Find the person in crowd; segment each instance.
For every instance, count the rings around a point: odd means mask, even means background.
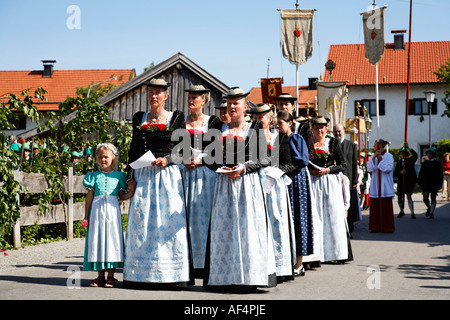
[[[125,173],[117,171],[117,166],[119,154],[115,146],[109,143],[100,143],[97,147],[96,154],[96,158],[99,168],[97,172],[88,172],[83,179],[83,186],[88,190],[85,202],[85,216],[81,226],[87,227],[85,243],[85,249],[83,266],[83,270],[90,271],[98,271],[98,277],[90,282],[90,287],[106,287],[110,288],[115,286],[116,279],[114,277],[115,269],[123,266],[124,257],[123,236],[123,232],[121,214],[118,197],[122,200],[130,199],[133,195],[133,192],[127,192],[127,186]],[[106,269],[108,273],[105,280],[105,273]]]
[[[220,106],[216,107],[215,108],[219,110],[219,116],[220,120],[224,123],[229,123],[230,121],[230,117],[228,113],[227,112],[227,104],[225,100],[224,102],[222,102]]]
[[[436,149],[432,147],[426,150],[427,160],[423,162],[420,169],[419,174],[418,182],[422,190],[423,200],[427,208],[426,215],[429,219],[434,219],[434,213],[436,206],[436,197],[438,192],[442,186],[443,180],[443,170],[440,162],[436,158]],[[429,202],[431,197],[431,203]]]
[[[288,112],[292,115],[294,115],[295,103],[297,100],[297,98],[292,96],[288,93],[283,93],[279,96],[275,97],[276,102],[276,106],[278,110],[279,111],[284,110]]]
[[[71,160],[70,160],[73,165],[77,165],[82,157],[82,152],[74,151],[73,150],[70,154],[71,156]]]
[[[397,217],[400,218],[405,215],[404,208],[405,194],[408,200],[408,204],[411,214],[411,218],[414,219],[416,218],[414,210],[414,203],[412,198],[412,194],[415,186],[417,182],[417,176],[415,168],[415,163],[417,160],[418,156],[415,150],[408,147],[408,143],[405,143],[400,150],[400,161],[397,162],[394,171],[394,177],[398,177],[397,184],[397,198],[400,211]]]
[[[277,161],[273,161],[270,165],[259,172],[261,176],[265,193],[265,201],[273,235],[277,280],[280,282],[294,279],[293,274],[293,270],[295,243],[295,239],[289,194],[288,184],[290,179],[286,179],[292,170],[292,165],[288,137],[285,133],[279,131],[274,129],[275,119],[275,115],[270,105],[262,103],[257,105],[252,111],[253,119],[261,122],[267,143],[267,152],[269,156],[278,157]]]
[[[342,191],[342,184],[339,173],[344,171],[346,167],[345,159],[337,139],[330,137],[326,137],[328,128],[327,120],[322,116],[318,116],[312,120],[312,131],[314,138],[315,155],[313,161],[308,167],[311,175],[313,199],[313,205],[316,209],[319,218],[314,220],[314,238],[317,235],[319,246],[318,251],[314,246],[314,255],[317,254],[322,262],[338,262],[342,263],[348,260],[349,257],[344,202]]]
[[[367,165],[367,169],[371,174],[371,182],[369,192],[370,201],[369,224],[369,231],[374,232],[391,233],[395,231],[395,227],[393,209],[393,199],[395,195],[393,187],[393,178],[394,160],[392,154],[386,151],[386,147],[389,143],[386,141],[381,139],[375,142],[374,149],[374,153],[368,161]]]
[[[172,141],[172,133],[179,129],[186,133],[185,117],[182,111],[176,110],[172,112],[165,109],[165,103],[169,96],[169,88],[171,84],[160,78],[154,78],[147,82],[150,111],[135,113],[133,117],[133,129],[132,138],[129,150],[129,163],[127,167],[127,182],[130,190],[136,190],[130,202],[126,239],[126,252],[123,272],[124,288],[145,288],[152,289],[182,287],[193,284],[192,257],[189,242],[189,234],[182,177],[178,164],[182,162],[182,157],[175,148],[179,141]],[[155,160],[148,160],[145,166],[133,168],[135,161],[142,158],[147,159],[150,150]]]
[[[294,222],[294,227],[296,260],[294,266],[294,276],[305,276],[305,269],[303,265],[303,256],[313,255],[313,232],[312,209],[311,191],[310,187],[311,179],[307,167],[309,159],[308,150],[306,143],[301,135],[293,133],[295,126],[293,118],[289,112],[282,110],[277,113],[277,129],[289,137],[289,145],[293,167],[293,171],[290,175],[292,181],[289,186],[291,210]]]
[[[228,113],[231,119],[231,123],[225,123],[222,127],[222,162],[209,165],[220,173],[217,178],[215,187],[208,239],[205,268],[204,287],[210,289],[253,290],[258,287],[271,287],[276,286],[276,271],[273,244],[268,219],[261,180],[257,171],[271,164],[269,156],[259,157],[260,147],[259,138],[265,139],[261,121],[245,122],[245,112],[248,107],[248,94],[238,87],[231,87],[226,96]]]
[[[214,190],[217,174],[206,166],[202,165],[202,155],[205,148],[210,142],[204,139],[204,134],[210,129],[215,129],[220,130],[222,123],[216,115],[203,115],[203,107],[209,102],[210,96],[210,90],[201,85],[191,85],[188,89],[184,90],[188,93],[187,101],[188,100],[189,115],[186,116],[186,130],[189,132],[191,140],[191,147],[194,151],[192,156],[187,163],[183,161],[180,167],[183,178],[184,191],[186,199],[186,206],[189,228],[190,241],[192,248],[193,264],[195,277],[202,277],[202,271],[204,268],[204,263],[209,222]]]
[[[443,175],[442,196],[442,201],[446,201],[444,200],[450,201],[450,190],[449,192],[450,184],[450,152],[445,152],[443,156],[444,159],[441,164],[443,169]]]
[[[350,235],[354,229],[354,222],[359,221],[359,207],[360,209],[358,190],[357,191],[358,177],[358,149],[356,144],[349,140],[345,139],[345,130],[343,124],[338,123],[333,126],[333,132],[334,136],[340,143],[341,148],[343,152],[346,164],[346,168],[343,173],[347,177],[349,181],[350,188],[349,192],[350,196],[350,205],[348,209],[347,222]]]

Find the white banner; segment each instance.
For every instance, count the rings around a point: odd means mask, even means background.
[[[380,60],[384,53],[385,49],[384,26],[384,11],[385,7],[381,8],[376,7],[369,11],[362,13],[363,17],[363,26],[365,45],[365,56],[371,65],[376,65]]]
[[[314,9],[278,9],[281,14],[282,49],[283,55],[286,58],[293,64],[300,65],[306,62],[308,58],[312,56],[313,48],[313,32],[312,32]]]
[[[346,109],[347,99],[348,97],[346,91],[346,81],[338,81],[334,82],[330,81],[331,82],[317,82],[318,98],[318,114],[330,119],[329,127],[329,131],[332,131],[333,126],[338,123],[345,125]]]

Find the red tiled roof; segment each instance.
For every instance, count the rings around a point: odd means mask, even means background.
[[[370,65],[365,58],[365,48],[364,44],[345,44],[343,45],[331,45],[329,50],[328,59],[332,60],[336,63],[336,67],[332,72],[332,81],[348,81],[347,85],[375,85],[375,67]],[[438,41],[434,42],[412,42],[411,47],[410,72],[410,83],[434,83],[439,82],[434,72],[450,58],[450,41]],[[407,60],[409,43],[405,43],[405,50],[394,50],[393,43],[386,43],[385,52],[380,61],[378,67],[378,80],[379,84],[407,84]],[[324,81],[329,81],[329,72],[325,70]]]
[[[299,108],[306,108],[308,103],[310,104],[310,108],[313,108],[315,102],[314,97],[317,96],[317,90],[308,90],[308,86],[299,86]],[[247,98],[252,102],[256,104],[263,102],[261,89],[260,87],[256,87],[251,89],[250,93]],[[281,88],[283,93],[288,93],[294,97],[296,97],[295,86],[286,86]]]
[[[29,88],[31,97],[37,87],[41,87],[47,90],[46,98],[48,102],[35,102],[39,110],[43,111],[58,110],[58,104],[63,101],[68,97],[75,97],[77,87],[88,87],[90,84],[100,82],[115,76],[118,78],[101,84],[104,85],[111,82],[115,85],[120,85],[128,81],[134,74],[134,69],[95,69],[91,70],[54,70],[51,78],[46,78],[42,77],[42,70],[34,71],[0,71],[0,102],[8,101],[2,96],[12,93],[16,94],[20,98],[21,92]]]

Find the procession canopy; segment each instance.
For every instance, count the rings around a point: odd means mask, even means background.
[[[346,85],[346,81],[334,81],[332,82],[328,81],[326,82],[317,82],[318,98],[318,114],[323,116],[329,119],[329,130],[332,130],[333,126],[339,123],[345,125],[346,108],[348,96],[347,95]]]
[[[365,45],[365,57],[373,67],[379,62],[385,51],[384,23],[384,11],[386,7],[378,8],[380,7],[374,7],[373,10],[362,13],[363,19],[363,26]]]
[[[278,9],[281,14],[282,49],[283,56],[293,64],[300,65],[306,62],[308,58],[312,56],[313,48],[313,17],[315,9]]]

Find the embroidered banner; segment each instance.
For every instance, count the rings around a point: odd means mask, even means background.
[[[283,56],[289,60],[292,64],[300,65],[306,62],[308,58],[312,56],[313,48],[313,32],[312,32],[314,9],[279,9],[281,16],[282,48]]]
[[[338,123],[345,124],[346,108],[347,101],[346,82],[344,81],[339,81],[333,82],[317,82],[318,98],[318,114],[330,119],[329,126],[329,131],[332,131],[333,126]]]
[[[385,7],[381,8],[375,7],[374,9],[366,12],[362,13],[363,17],[363,26],[365,45],[365,57],[369,62],[373,66],[377,64],[380,60],[384,53],[385,49],[384,26],[384,11]]]
[[[261,91],[262,95],[263,103],[273,104],[277,104],[274,98],[278,96],[282,93],[282,79],[280,78],[262,78],[260,79],[261,83]]]

